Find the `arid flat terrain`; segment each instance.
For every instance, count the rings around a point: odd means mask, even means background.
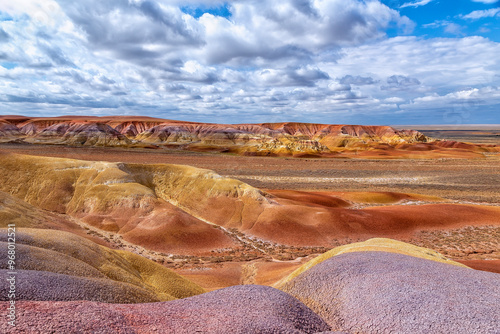
[[[232,154],[222,154],[206,152],[191,152],[168,149],[162,149],[79,147],[70,147],[47,145],[34,145],[6,143],[0,145],[0,152],[4,152],[95,161],[138,163],[155,163],[178,164],[213,170],[221,175],[238,179],[256,187],[266,189],[282,189],[312,191],[331,191],[335,192],[350,191],[366,191],[416,193],[446,198],[452,200],[491,203],[500,203],[500,193],[498,186],[500,179],[500,154],[495,154],[482,159],[423,159],[411,160],[405,159],[385,160],[363,159],[301,159],[281,157],[244,157]]]
[[[449,140],[479,144],[489,144],[500,145],[500,125],[497,129],[471,130],[418,130],[427,136],[435,138],[441,138]]]
[[[487,144],[500,145],[500,124],[457,124],[453,125],[423,125],[393,126],[397,129],[412,129],[432,138],[437,138],[455,141],[479,144]]]

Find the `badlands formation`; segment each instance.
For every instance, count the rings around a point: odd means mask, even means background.
[[[226,124],[194,123],[144,117],[74,117],[32,118],[20,116],[0,116],[0,142],[8,142],[57,145],[113,147],[140,148],[166,148],[192,151],[229,153],[252,156],[290,156],[306,158],[315,157],[393,158],[435,158],[458,157],[463,158],[480,157],[482,153],[499,152],[500,148],[494,145],[482,145],[430,138],[415,130],[399,130],[386,126],[337,125],[298,123]]]
[[[8,248],[8,226],[16,225],[16,327],[0,322],[1,333],[429,333],[497,333],[500,326],[500,213],[497,170],[499,146],[435,140],[416,131],[379,127],[285,123],[275,124],[229,125],[204,124],[129,117],[34,118],[3,116],[0,125],[0,242],[4,250]],[[469,178],[482,181],[470,190],[481,194],[476,197],[456,186],[453,172],[435,182],[415,186],[416,192],[382,191],[378,188],[351,191],[344,187],[325,186],[319,190],[280,187],[264,180],[283,177],[295,166],[322,166],[347,169],[351,160],[360,172],[374,176],[379,165],[401,158],[427,173],[426,164],[484,163],[486,172]],[[7,320],[10,283],[4,279],[0,283],[1,318]],[[254,179],[244,173],[258,165],[272,166]],[[244,177],[231,177],[233,161],[250,162],[239,171]],[[7,252],[0,253],[2,277],[9,276]],[[188,164],[219,166],[222,173]],[[316,183],[316,174],[301,179]],[[360,179],[352,176],[344,182],[356,182]],[[432,193],[423,191],[432,185]]]

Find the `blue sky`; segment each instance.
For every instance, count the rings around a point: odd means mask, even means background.
[[[80,0],[20,0],[0,2],[0,113],[39,116],[75,115],[143,115],[174,119],[226,123],[289,121],[365,124],[500,124],[500,3],[492,0],[406,0],[283,0],[279,1],[249,0],[224,1],[210,0]]]

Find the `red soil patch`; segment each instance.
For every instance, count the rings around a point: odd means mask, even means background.
[[[496,273],[500,273],[500,260],[456,260],[454,261],[459,262],[472,268],[478,270],[486,271]]]
[[[210,254],[211,250],[236,247],[240,245],[222,231],[188,214],[174,206],[159,199],[151,212],[134,208],[127,208],[117,207],[103,215],[83,215],[82,220],[101,229],[119,233],[127,241],[154,251],[176,254],[193,255]]]
[[[349,203],[339,198],[332,196],[327,193],[313,192],[308,192],[288,190],[272,190],[268,192],[275,196],[283,199],[287,199],[304,203],[310,204],[313,206],[338,207],[347,207],[351,205]]]
[[[397,231],[425,229],[435,229],[458,228],[467,226],[498,225],[500,214],[500,207],[473,205],[433,204],[428,205],[408,206],[374,207],[365,209],[365,212],[374,213],[377,221],[385,221],[385,223],[374,223],[373,227],[382,229],[397,234]]]
[[[308,261],[305,258],[300,261],[276,262],[263,262],[255,264],[256,270],[255,282],[256,284],[272,286],[273,284],[277,282],[284,277],[286,277],[301,266],[304,262]]]
[[[246,230],[249,233],[270,241],[297,246],[331,246],[332,240],[340,240],[346,238],[356,238],[365,239],[373,237],[410,237],[414,232],[424,229],[437,229],[458,228],[466,226],[498,225],[500,214],[500,208],[485,206],[437,204],[410,206],[375,207],[359,210],[339,208],[319,207],[312,210],[310,204],[303,205],[299,202],[270,207],[263,211],[259,216],[256,223]]]

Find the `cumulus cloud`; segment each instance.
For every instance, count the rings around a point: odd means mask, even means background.
[[[399,104],[403,102],[404,102],[406,101],[402,98],[398,97],[389,97],[391,98],[387,98],[383,101],[390,103],[395,103]]]
[[[328,74],[316,68],[308,67],[304,67],[296,69],[290,68],[282,70],[268,69],[264,69],[256,73],[254,79],[258,85],[277,86],[315,86],[317,81],[329,79]]]
[[[443,95],[434,94],[415,99],[414,101],[415,103],[424,102],[431,102],[444,101],[452,103],[460,103],[464,101],[485,101],[489,98],[493,98],[500,99],[500,90],[498,87],[486,86],[487,87],[475,88],[469,88],[453,92]]]
[[[93,48],[97,50],[108,51],[112,56],[129,61],[136,61],[143,64],[176,52],[182,47],[196,46],[203,43],[202,33],[198,24],[194,18],[183,14],[179,8],[165,5],[152,1],[131,2],[120,0],[99,1],[95,0],[78,1],[58,0],[61,7],[74,24],[84,32],[87,40]]]
[[[456,91],[441,95],[435,93],[422,97],[417,98],[402,107],[409,111],[416,110],[423,112],[430,110],[437,111],[442,118],[440,121],[446,123],[466,123],[471,119],[475,119],[476,114],[480,116],[479,120],[493,119],[487,114],[493,112],[497,108],[491,106],[500,104],[500,90],[498,87],[486,86],[479,88],[470,88]]]
[[[398,37],[381,41],[377,43],[344,49],[342,58],[338,60],[336,64],[329,66],[332,72],[340,70],[346,74],[357,73],[361,67],[364,73],[370,73],[373,79],[386,81],[389,73],[396,73],[407,77],[416,78],[424,85],[454,87],[465,85],[471,86],[494,80],[498,82],[495,76],[500,65],[500,58],[492,56],[500,53],[500,44],[482,37],[446,38],[425,39],[409,36],[411,37]],[[436,57],[436,50],[440,51]]]
[[[412,25],[410,20],[377,1],[343,1],[339,0],[325,1],[316,0],[256,1],[236,1],[231,4],[231,20],[218,16],[206,14],[200,18],[200,22],[205,28],[207,42],[201,52],[209,63],[230,63],[239,64],[264,60],[273,60],[291,58],[303,60],[322,50],[357,44],[383,36],[384,30],[393,22],[405,28]]]

